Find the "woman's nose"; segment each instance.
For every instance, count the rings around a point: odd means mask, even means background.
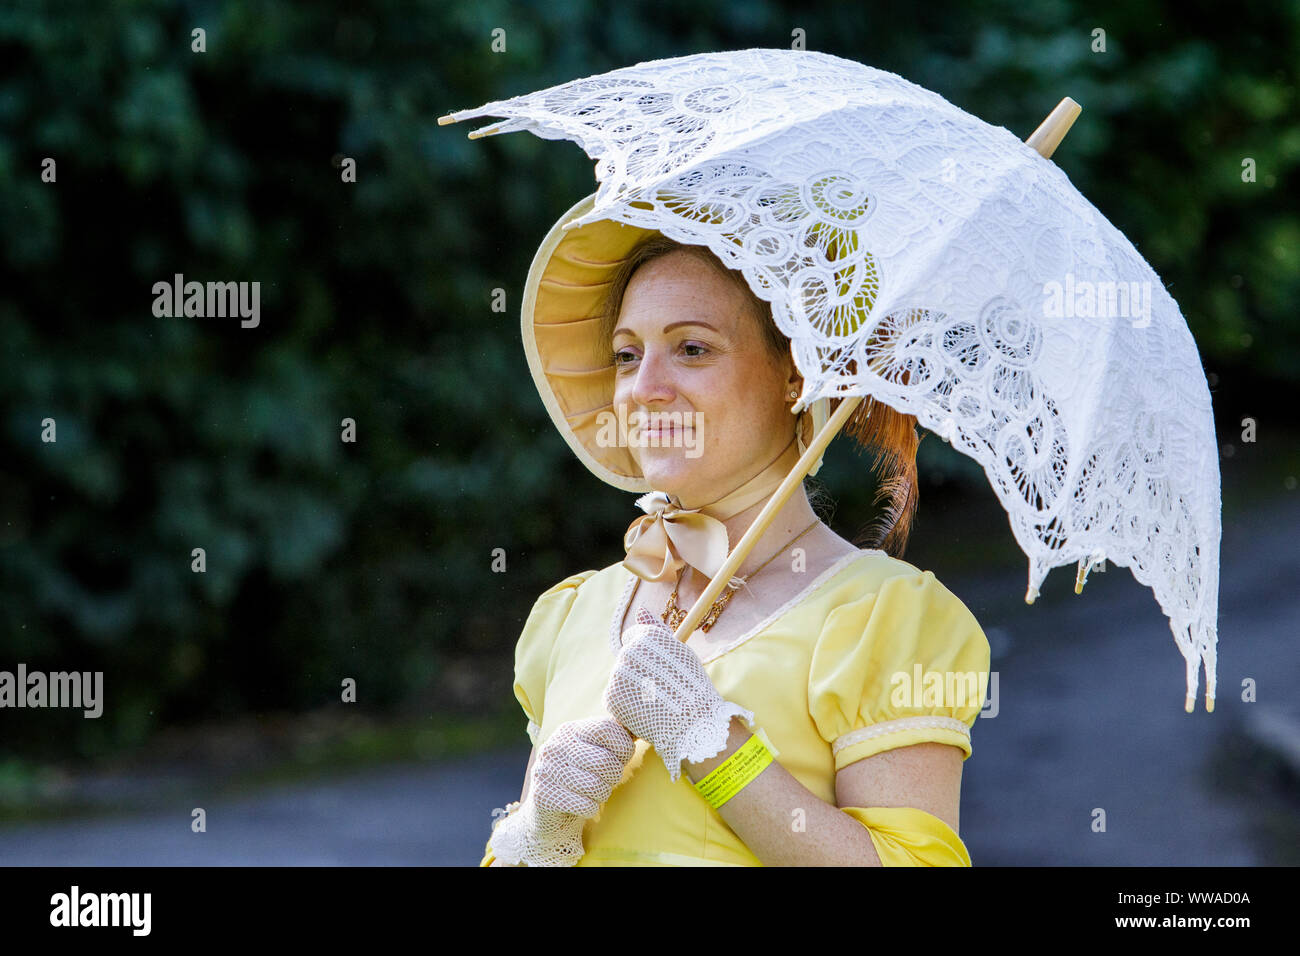
[[[635,371],[631,397],[636,404],[645,406],[658,402],[671,401],[676,394],[671,379],[671,373],[667,363],[657,350],[648,348],[644,352]]]

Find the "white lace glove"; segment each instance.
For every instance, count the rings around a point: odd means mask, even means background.
[[[626,729],[611,717],[599,717],[562,723],[539,749],[526,798],[515,811],[497,824],[488,843],[502,865],[551,866],[573,866],[583,855],[582,831],[587,819],[595,816],[621,779],[625,767],[635,753],[635,742]]]
[[[681,777],[681,762],[697,763],[719,754],[726,747],[732,716],[741,716],[752,732],[755,728],[753,713],[720,697],[694,650],[674,637],[672,629],[641,606],[628,638],[617,659],[604,696],[605,707],[630,733],[650,743],[663,761],[674,783]]]

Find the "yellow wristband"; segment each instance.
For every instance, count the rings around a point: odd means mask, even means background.
[[[694,785],[697,790],[714,809],[718,809],[762,772],[773,761],[773,755],[758,735],[752,736],[723,763]]]

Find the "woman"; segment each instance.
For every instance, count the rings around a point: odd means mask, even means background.
[[[619,487],[654,490],[637,501],[646,513],[628,530],[625,562],[568,577],[538,598],[516,648],[516,690],[534,743],[520,800],[494,828],[483,865],[971,865],[957,831],[962,761],[971,754],[969,731],[982,705],[989,664],[988,642],[971,613],[932,576],[878,549],[859,550],[818,520],[801,488],[785,503],[685,646],[671,633],[811,439],[808,417],[790,418],[802,381],[767,305],[707,250],[605,222],[559,232],[576,207],[553,228],[532,267],[524,307],[525,346],[540,392],[561,432],[591,470]],[[915,500],[914,423],[875,405],[876,421],[855,426],[896,462],[890,528],[880,543],[901,554]],[[912,693],[908,683],[919,673],[983,676],[975,694]],[[608,412],[625,416],[629,430],[611,443]]]

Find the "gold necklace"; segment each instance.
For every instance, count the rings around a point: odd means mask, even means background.
[[[661,619],[675,632],[688,613],[677,606],[677,595],[679,586],[687,566],[682,567]],[[738,586],[734,587],[728,583],[698,627],[706,632],[710,629],[730,600]],[[821,522],[817,519],[786,545],[748,575],[738,580],[746,582],[760,571],[776,557],[783,553],[805,534]]]

